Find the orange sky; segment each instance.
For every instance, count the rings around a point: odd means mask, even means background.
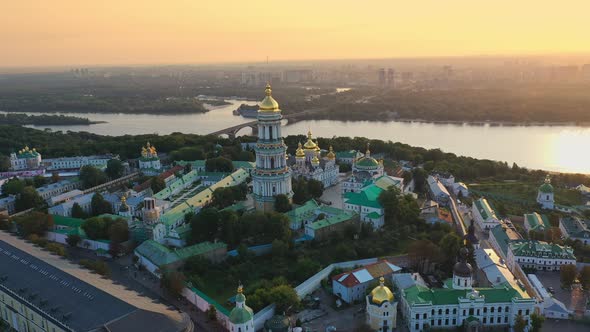
[[[263,61],[267,55],[274,60],[361,58],[382,58],[416,56],[501,54],[571,53],[590,51],[590,0],[551,1],[511,0],[480,1],[476,0],[338,0],[265,0],[183,0],[101,0],[97,1],[83,0],[4,0],[0,17],[0,67],[115,64],[143,64]]]

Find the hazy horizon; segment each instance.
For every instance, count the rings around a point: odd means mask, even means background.
[[[83,66],[167,65],[263,63],[267,56],[273,61],[285,62],[357,59],[383,59],[480,56],[535,56],[549,54],[581,54],[590,52],[586,34],[589,27],[586,15],[590,8],[590,3],[579,0],[570,2],[567,7],[551,3],[498,1],[491,3],[472,2],[467,0],[406,2],[379,0],[363,3],[355,1],[305,1],[280,3],[264,1],[229,1],[216,3],[193,1],[172,1],[168,2],[131,0],[120,2],[107,0],[99,3],[90,3],[66,0],[48,5],[40,1],[27,0],[7,3],[6,11],[12,14],[4,19],[0,37],[7,46],[0,54],[1,68]]]

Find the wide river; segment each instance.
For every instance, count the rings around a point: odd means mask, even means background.
[[[590,173],[590,128],[570,126],[485,126],[446,124],[394,122],[371,122],[365,121],[351,122],[324,120],[300,121],[284,127],[284,134],[305,134],[310,128],[315,135],[323,137],[344,136],[359,136],[385,140],[397,141],[427,148],[437,148],[460,155],[503,161],[531,168],[565,172]],[[67,115],[85,117],[95,121],[106,121],[107,123],[84,126],[49,126],[53,131],[85,131],[105,135],[144,134],[149,133],[168,134],[174,132],[205,134],[241,123],[253,120],[232,115],[232,111],[244,101],[228,100],[232,105],[217,107],[206,113],[200,114],[177,115],[69,113]],[[250,129],[244,129],[238,134],[248,134]],[[47,128],[47,126],[30,126],[40,129]]]

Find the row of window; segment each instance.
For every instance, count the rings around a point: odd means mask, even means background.
[[[463,309],[462,315],[467,317],[467,311],[471,315],[475,315],[479,316],[482,312],[481,309],[470,308],[469,310]],[[490,313],[494,313],[496,310],[498,313],[502,313],[503,309],[500,305],[499,307],[490,307],[489,310]],[[438,311],[432,308],[431,315],[443,315],[443,309],[438,309]],[[444,315],[449,315],[451,312],[449,308],[444,310]],[[452,308],[452,314],[457,315],[457,308]],[[510,309],[508,305],[504,308],[504,312],[508,313]],[[427,313],[422,313],[422,319],[427,319]],[[483,312],[484,314],[488,313],[488,307],[484,307]],[[420,314],[416,312],[415,318],[420,320]],[[529,315],[530,311],[529,309],[525,310],[525,315]],[[522,315],[524,311],[519,310],[517,315]]]

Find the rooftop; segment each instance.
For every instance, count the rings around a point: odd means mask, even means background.
[[[590,238],[590,220],[586,220],[574,217],[565,217],[560,219],[560,225],[566,230],[567,236],[577,238]]]
[[[178,261],[185,260],[191,257],[201,255],[220,248],[226,247],[226,244],[222,242],[213,243],[209,242],[204,242],[178,249],[171,249],[153,240],[146,240],[139,246],[135,250],[137,253],[146,258],[155,265],[159,267],[166,265],[172,264]]]
[[[490,219],[498,219],[495,212],[491,207],[488,202],[486,198],[481,198],[473,202],[477,210],[480,214],[481,215],[483,220],[486,221]]]
[[[503,221],[500,224],[494,227],[490,230],[490,234],[495,238],[501,250],[504,257],[507,257],[508,249],[508,243],[513,240],[523,239],[522,238],[519,233],[515,230],[511,224],[510,225]]]
[[[531,214],[524,214],[525,222],[529,225],[529,229],[534,230],[542,230],[549,225],[549,221],[546,215],[542,215],[535,212]]]
[[[391,263],[386,260],[384,260],[347,272],[332,277],[332,280],[336,281],[346,287],[352,287],[358,284],[369,282],[375,279],[401,270],[401,268]]]
[[[136,307],[45,262],[0,240],[0,266],[2,266],[0,288],[28,303],[28,307],[55,324],[76,331],[88,331],[107,327],[109,331],[116,332],[129,331],[128,327],[132,326],[143,331],[159,331],[163,329],[177,331],[181,328],[172,328],[172,322],[163,314],[142,310]]]
[[[528,257],[553,258],[576,259],[573,253],[573,249],[571,247],[558,245],[553,243],[548,243],[543,241],[527,240],[517,240],[509,242],[508,246],[515,256]]]

